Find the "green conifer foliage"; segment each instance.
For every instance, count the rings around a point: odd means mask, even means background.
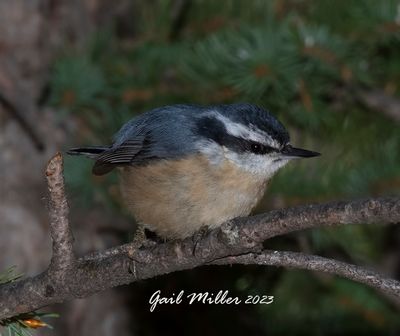
[[[136,14],[138,34],[130,43],[118,39],[111,28],[97,34],[84,52],[61,57],[55,65],[51,83],[51,104],[58,108],[60,119],[72,117],[84,126],[74,131],[79,134],[70,145],[105,143],[122,123],[138,113],[157,106],[176,103],[195,103],[210,104],[246,101],[262,105],[278,116],[289,129],[295,144],[322,152],[322,158],[293,164],[284,169],[273,180],[259,210],[302,203],[375,195],[398,194],[400,189],[400,124],[377,109],[368,108],[359,97],[359,92],[378,90],[390,98],[400,99],[400,1],[342,0],[208,1],[194,0],[178,39],[168,40],[173,2],[159,0],[141,3]],[[398,316],[390,302],[363,286],[339,279],[297,271],[259,270],[239,268],[237,291],[241,293],[271,291],[278,298],[273,306],[258,307],[252,321],[273,334],[338,334],[362,332],[370,334],[388,334],[400,329]],[[331,230],[327,229],[304,233],[302,243],[295,237],[274,240],[277,249],[301,249],[305,246],[314,253],[366,264],[380,264],[388,251],[388,229],[373,227],[347,227]],[[72,190],[85,198],[87,204],[94,203],[119,205],[121,201],[110,192],[115,176],[93,184],[88,165],[76,160],[67,159],[67,180]],[[185,283],[189,279],[183,275],[175,284]]]

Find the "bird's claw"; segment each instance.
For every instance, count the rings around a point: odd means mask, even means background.
[[[204,226],[201,228],[192,236],[192,239],[193,243],[194,243],[192,252],[193,256],[196,256],[196,250],[198,246],[198,243],[208,234],[209,230],[208,226]]]

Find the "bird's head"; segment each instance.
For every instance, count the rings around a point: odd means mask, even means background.
[[[227,159],[242,169],[250,173],[263,175],[267,178],[271,177],[277,170],[285,165],[291,160],[298,158],[308,158],[321,155],[316,152],[294,147],[290,144],[290,138],[286,129],[276,118],[263,108],[254,105],[242,104],[220,105],[212,108],[198,119],[196,133],[199,137],[198,147],[202,153],[207,155],[211,162],[218,163],[223,159]]]

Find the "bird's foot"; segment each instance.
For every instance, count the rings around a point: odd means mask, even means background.
[[[140,250],[146,247],[146,240],[145,229],[144,225],[139,224],[137,228],[134,236],[130,244],[129,243],[128,255],[131,260],[131,262],[129,266],[129,270],[136,278],[137,274],[136,265],[138,263],[145,263],[145,259],[141,252],[143,252]]]
[[[147,230],[143,224],[139,224],[136,231],[134,236],[130,244],[132,246],[132,250],[135,250],[151,248],[157,245],[160,241],[159,237],[155,235],[156,234],[152,232],[148,230]]]
[[[207,226],[202,226],[197,232],[196,231],[192,237],[193,245],[192,255],[196,256],[196,250],[201,239],[202,239],[207,235],[209,231],[209,227]]]
[[[129,270],[136,278],[137,274],[137,264],[141,264],[148,263],[148,254],[144,250],[153,248],[159,243],[153,238],[147,238],[145,226],[143,224],[139,224],[136,231],[134,236],[130,244],[129,243],[128,255],[131,260]]]
[[[139,249],[143,247],[146,243],[146,238],[145,229],[144,225],[140,224],[139,224],[137,228],[133,238],[131,242],[132,249],[138,250]]]

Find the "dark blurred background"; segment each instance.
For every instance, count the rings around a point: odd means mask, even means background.
[[[31,275],[45,269],[50,257],[50,241],[47,227],[46,196],[43,172],[46,162],[57,150],[75,146],[109,143],[113,135],[125,121],[151,108],[174,103],[218,104],[245,101],[266,107],[287,126],[295,144],[324,153],[319,159],[292,163],[274,178],[257,212],[314,202],[400,194],[400,1],[317,0],[231,1],[191,0],[164,1],[104,0],[0,0],[0,151],[1,177],[0,230],[0,272],[15,264],[17,272]],[[59,318],[48,320],[55,330],[38,330],[40,335],[199,335],[244,334],[275,335],[400,334],[399,304],[362,285],[330,275],[294,270],[249,266],[202,268],[160,277],[102,293],[90,298],[50,307],[48,311],[61,313]],[[91,175],[91,162],[66,156],[65,169],[77,253],[82,254],[129,241],[134,231],[134,221],[122,208],[116,174],[99,178]],[[380,227],[371,225],[312,230],[274,239],[265,243],[268,248],[302,251],[364,265],[394,278],[400,279],[400,231],[398,227]],[[182,290],[190,292],[229,290],[231,296],[275,295],[274,303],[267,306],[171,305],[159,307],[150,314],[148,301],[152,293],[159,289],[167,296]]]

